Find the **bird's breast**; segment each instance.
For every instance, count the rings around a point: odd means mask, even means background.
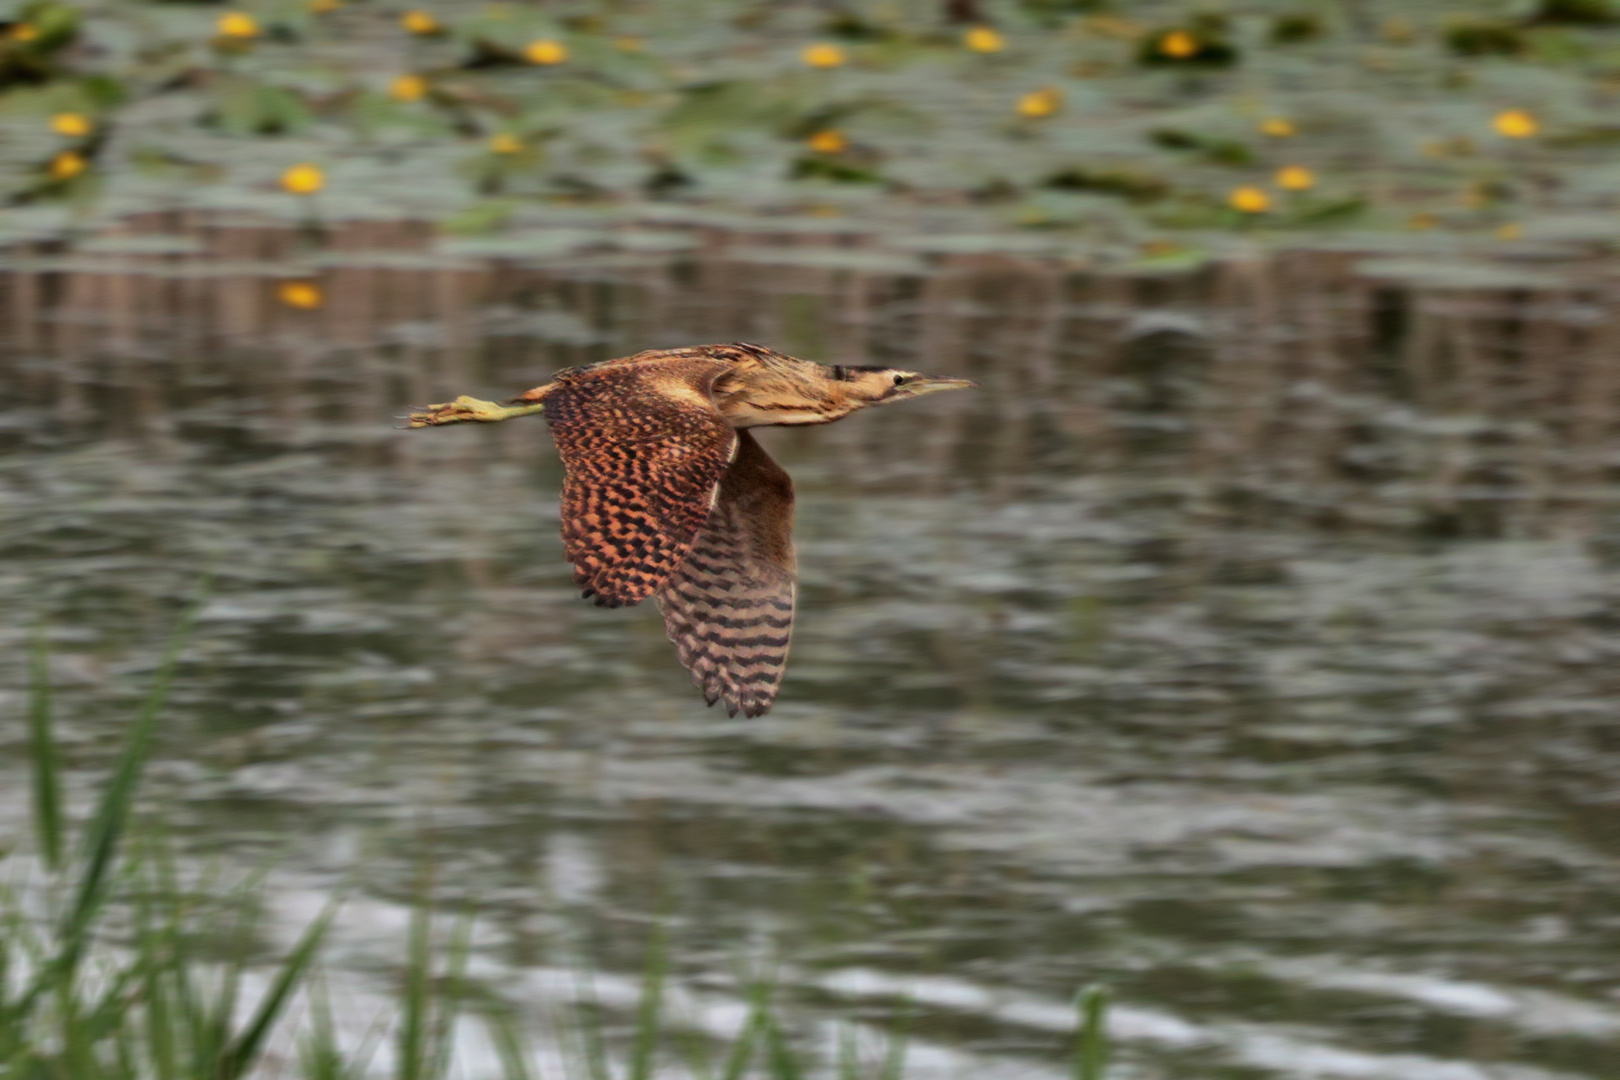
[[[726,420],[732,427],[741,429],[758,426],[794,426],[826,423],[841,417],[843,412],[831,413],[824,407],[779,403],[738,401],[722,405],[721,411]]]

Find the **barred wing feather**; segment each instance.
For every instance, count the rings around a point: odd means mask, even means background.
[[[655,594],[670,638],[679,657],[710,705],[721,701],[731,715],[759,716],[771,706],[780,687],[791,635],[796,587],[792,542],[793,494],[791,480],[746,430],[738,432],[737,456],[721,481],[718,498],[684,561]]]

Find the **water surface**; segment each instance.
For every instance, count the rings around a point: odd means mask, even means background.
[[[83,244],[12,249],[0,269],[5,341],[0,368],[0,600],[8,611],[2,683],[18,717],[30,620],[47,618],[69,752],[82,790],[95,783],[186,599],[206,569],[215,580],[165,722],[150,796],[197,855],[277,861],[277,925],[289,934],[355,866],[362,869],[331,963],[358,999],[387,992],[426,861],[439,903],[480,913],[475,973],[528,1014],[578,991],[569,974],[589,966],[610,1014],[628,1002],[654,925],[671,927],[679,1015],[699,1030],[735,1025],[739,959],[774,956],[806,1041],[839,1016],[881,1035],[910,1005],[915,1076],[1058,1077],[1077,986],[1110,984],[1123,1077],[1534,1080],[1611,1077],[1620,1040],[1620,739],[1612,722],[1620,646],[1615,432],[1620,404],[1611,266],[1535,251],[1485,268],[1466,252],[1337,250],[1243,258],[1176,272],[973,253],[946,237],[902,251],[823,225],[745,236],[704,229],[567,234],[499,258],[448,252],[418,226],[361,224],[317,234],[175,215],[147,218]],[[983,389],[866,413],[829,427],[763,433],[798,485],[801,616],[781,702],[766,719],[733,721],[701,705],[649,608],[605,612],[577,599],[555,530],[559,466],[541,420],[407,433],[391,417],[462,392],[507,397],[563,367],[649,347],[741,339],[836,364],[890,363],[978,379]],[[323,305],[303,311],[277,297],[290,277],[317,284]],[[5,728],[13,792],[23,782],[21,721]]]

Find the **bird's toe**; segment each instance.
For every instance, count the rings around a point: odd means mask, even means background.
[[[417,428],[440,425],[448,422],[445,418],[446,411],[453,407],[451,403],[436,403],[412,408],[411,412],[403,418],[409,428]]]

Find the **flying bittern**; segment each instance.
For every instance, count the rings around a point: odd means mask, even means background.
[[[765,713],[777,695],[789,646],[796,587],[792,541],[793,496],[791,480],[746,430],[755,426],[825,424],[862,408],[975,385],[969,381],[883,367],[824,366],[743,342],[652,351],[561,371],[552,382],[528,391],[505,406],[465,396],[409,415],[411,428],[470,422],[496,422],[544,411],[565,467],[561,516],[565,551],[584,596],[603,606],[631,605],[653,595],[662,611],[668,636],[708,702],[751,717]]]

